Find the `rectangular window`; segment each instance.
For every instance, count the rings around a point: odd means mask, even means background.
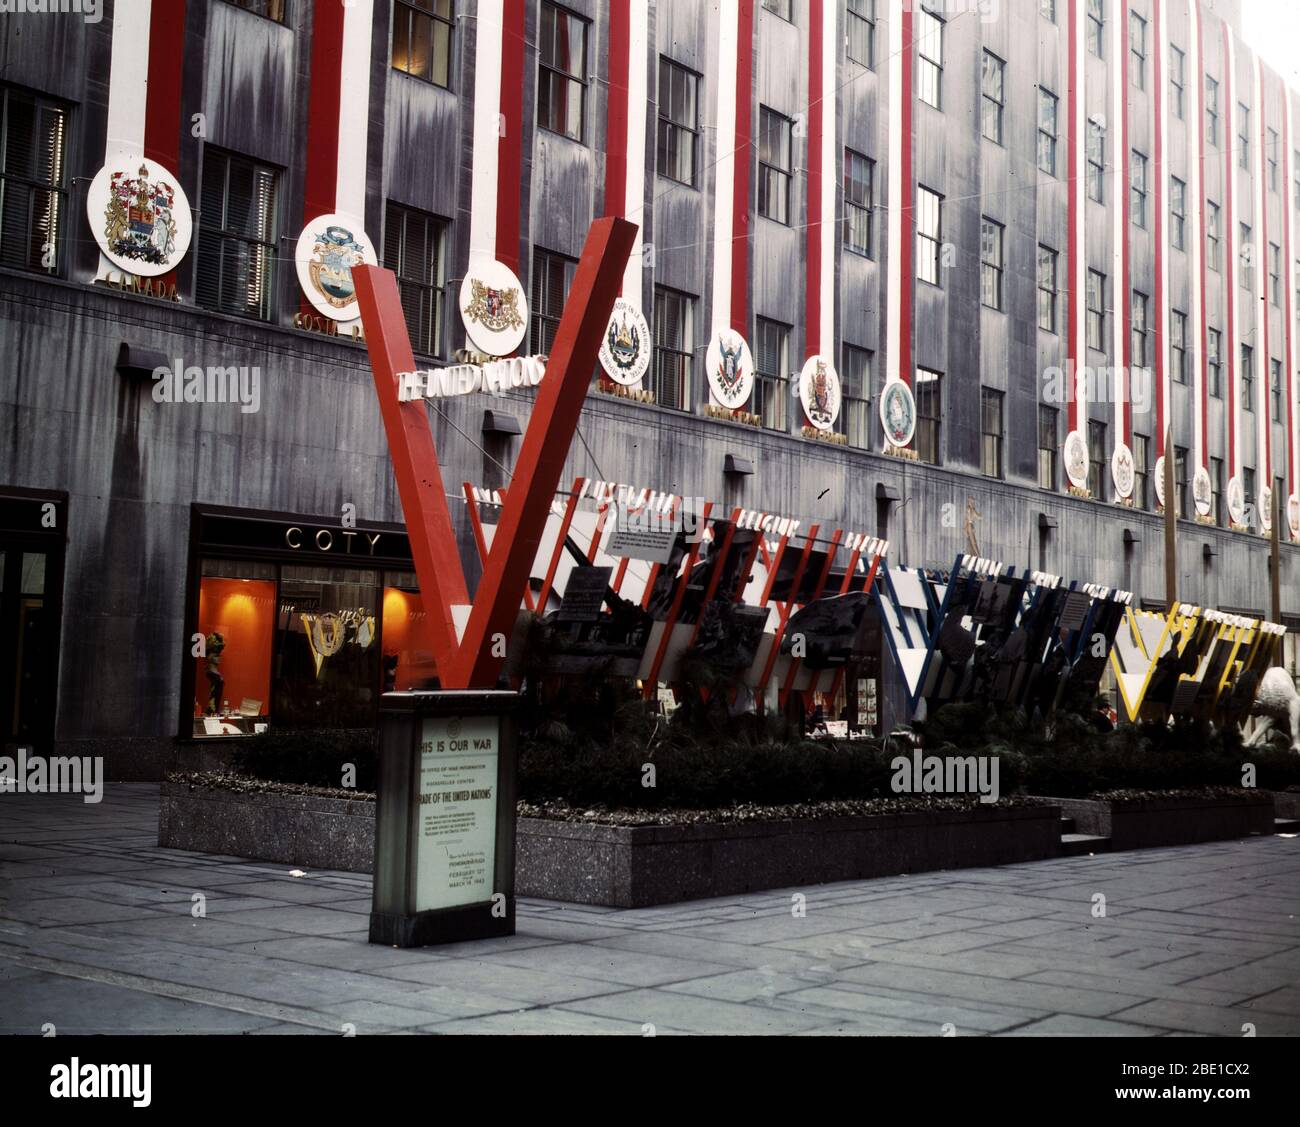
[[[542,0],[538,32],[537,123],[540,128],[566,136],[578,142],[584,142],[588,75],[587,50],[589,24],[587,20],[547,0]]]
[[[1265,154],[1269,190],[1276,192],[1278,188],[1278,177],[1280,142],[1279,134],[1271,127],[1266,129],[1267,144]]]
[[[1004,226],[984,216],[981,221],[981,300],[984,305],[996,310],[1003,309],[1003,250]]]
[[[1186,204],[1186,184],[1177,177],[1171,177],[1170,190],[1171,243],[1174,248],[1180,250],[1185,250]]]
[[[197,305],[228,314],[270,320],[274,284],[274,264],[278,253],[277,204],[278,172],[271,168],[209,146],[205,149],[198,223]]]
[[[651,389],[659,406],[690,411],[693,343],[694,298],[675,290],[657,285],[654,295],[653,363]]]
[[[1136,368],[1144,368],[1148,367],[1147,344],[1147,328],[1148,296],[1137,291],[1133,291],[1131,297],[1131,365]]]
[[[1039,170],[1052,176],[1056,176],[1057,162],[1058,121],[1059,99],[1052,93],[1040,86],[1039,93],[1038,147],[1037,157]]]
[[[1058,413],[1056,409],[1040,404],[1038,410],[1038,484],[1040,488],[1054,491],[1057,487],[1058,429]]]
[[[1057,333],[1058,253],[1050,248],[1039,244],[1037,255],[1037,322],[1039,328],[1052,333]]]
[[[1175,486],[1176,516],[1181,519],[1186,518],[1191,510],[1188,504],[1188,452],[1186,448],[1175,447]]]
[[[388,203],[385,226],[384,266],[396,273],[400,298],[414,352],[434,357],[442,357],[445,316],[444,308],[446,221],[420,211]]]
[[[1221,239],[1220,224],[1220,207],[1212,201],[1206,201],[1207,212],[1206,233],[1206,262],[1208,269],[1217,272],[1221,269],[1220,246]]]
[[[1148,188],[1147,181],[1148,163],[1145,155],[1135,150],[1131,154],[1132,161],[1130,173],[1131,187],[1131,208],[1133,225],[1144,230],[1147,225],[1147,200]]]
[[[1057,11],[1056,0],[1039,0],[1040,15],[1051,22],[1056,23]]]
[[[1224,469],[1224,463],[1222,459],[1212,458],[1209,461],[1209,469],[1211,480],[1211,510],[1210,515],[1216,525],[1223,525],[1222,497],[1223,493]]]
[[[857,253],[870,256],[872,252],[874,197],[874,162],[846,147],[844,157],[844,189],[845,211],[843,236],[845,248]]]
[[[1087,171],[1086,183],[1088,197],[1098,203],[1104,203],[1104,176],[1105,126],[1097,119],[1090,119],[1088,123],[1086,147]]]
[[[1222,368],[1221,349],[1222,335],[1218,329],[1207,329],[1207,378],[1209,395],[1218,398],[1222,398]]]
[[[14,87],[0,86],[0,264],[20,269],[58,274],[64,250],[68,210],[67,139],[69,124],[69,110],[49,99]]]
[[[789,326],[758,316],[756,326],[754,413],[761,418],[763,427],[779,431],[787,431],[786,405],[789,394],[788,378],[790,370],[789,359]]]
[[[1248,412],[1253,412],[1255,397],[1255,379],[1253,367],[1253,347],[1242,344],[1241,349],[1240,383],[1241,391],[1241,407]]]
[[[1087,0],[1087,41],[1089,51],[1098,58],[1104,58],[1104,13],[1103,0]]]
[[[1248,518],[1255,503],[1256,491],[1256,470],[1252,467],[1244,467],[1243,472],[1243,500]]]
[[[286,0],[230,0],[234,5],[278,23],[284,23],[286,14]]]
[[[1177,383],[1184,384],[1188,383],[1187,362],[1187,315],[1174,309],[1171,313],[1170,336],[1170,353],[1171,379]]]
[[[1003,456],[1004,424],[1003,415],[1004,393],[986,388],[981,390],[981,471],[986,476],[998,478],[1003,477]]]
[[[1238,259],[1239,271],[1238,284],[1248,292],[1253,292],[1254,286],[1253,252],[1252,241],[1252,229],[1250,225],[1240,222],[1239,227]]]
[[[1280,307],[1281,298],[1280,247],[1276,244],[1269,244],[1268,253],[1269,298],[1272,305]]]
[[[870,423],[870,380],[871,352],[845,343],[841,353],[841,373],[843,397],[842,407],[843,431],[850,445],[862,449],[871,448]]]
[[[577,261],[564,256],[535,248],[533,258],[530,340],[530,353],[534,355],[550,355],[562,313],[576,271]]]
[[[1217,147],[1219,139],[1219,106],[1218,85],[1217,81],[1207,75],[1205,79],[1205,91],[1206,105],[1205,110],[1206,120],[1205,124],[1207,144]]]
[[[1134,482],[1133,493],[1134,503],[1137,508],[1144,511],[1150,509],[1150,479],[1151,475],[1150,456],[1150,441],[1148,436],[1134,434]]]
[[[1238,103],[1237,110],[1237,134],[1238,166],[1242,169],[1249,170],[1250,164],[1250,111],[1248,106],[1243,103]]]
[[[1089,456],[1088,489],[1093,498],[1103,497],[1102,486],[1105,477],[1106,453],[1106,424],[1098,421],[1088,421],[1087,432]]]
[[[657,167],[661,176],[692,187],[696,184],[696,160],[699,132],[698,96],[699,75],[662,56],[659,65],[659,95],[657,149]]]
[[[874,67],[874,54],[876,23],[876,0],[848,0],[846,11],[847,18],[846,33],[848,58],[868,68]]]
[[[929,369],[917,368],[915,394],[917,413],[915,440],[916,451],[920,460],[931,465],[940,465],[940,422],[942,415],[942,375]]]
[[[792,121],[765,106],[760,106],[758,209],[760,214],[782,224],[789,224],[789,196],[792,173]]]
[[[1283,396],[1282,391],[1282,365],[1280,361],[1275,359],[1270,359],[1270,419],[1276,422],[1281,421]]]
[[[1087,275],[1086,307],[1087,311],[1087,347],[1099,351],[1105,351],[1105,299],[1106,277],[1103,273],[1089,269]]]
[[[942,109],[942,89],[944,30],[944,21],[923,7],[916,10],[914,16],[913,38],[917,45],[918,56],[917,85],[918,97],[927,104],[937,109]]]
[[[1002,144],[1003,136],[1003,114],[1005,103],[1004,83],[1005,79],[1005,62],[985,49],[983,55],[981,89],[982,103],[982,129],[984,137],[998,144]]]
[[[764,9],[773,13],[779,16],[787,21],[792,22],[792,0],[762,0],[762,5]]]
[[[1185,112],[1185,98],[1186,64],[1185,55],[1183,51],[1177,47],[1170,45],[1170,110],[1177,119],[1183,120]]]
[[[1147,23],[1138,13],[1130,11],[1129,27],[1130,77],[1132,84],[1139,90],[1145,90],[1147,52],[1146,41]]]
[[[456,19],[452,0],[397,0],[393,8],[392,68],[445,88],[451,87],[452,38]]]
[[[939,272],[942,237],[942,197],[923,186],[918,186],[917,225],[917,274],[920,279],[939,286]]]

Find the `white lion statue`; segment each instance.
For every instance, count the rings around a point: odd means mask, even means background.
[[[1282,667],[1273,667],[1266,671],[1259,681],[1251,715],[1262,720],[1255,732],[1245,741],[1246,746],[1262,746],[1275,726],[1280,727],[1288,723],[1292,750],[1300,755],[1300,697],[1289,673]]]

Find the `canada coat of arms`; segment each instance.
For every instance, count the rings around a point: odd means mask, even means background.
[[[104,215],[104,234],[112,253],[124,259],[155,265],[166,265],[176,251],[177,226],[173,213],[175,198],[173,187],[161,179],[150,181],[148,167],[142,164],[134,177],[120,171],[112,173],[109,183],[109,195]]]
[[[310,279],[323,298],[334,308],[343,308],[356,301],[351,269],[365,260],[364,249],[349,229],[332,224],[317,234],[308,268]]]

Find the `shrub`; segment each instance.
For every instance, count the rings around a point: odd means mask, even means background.
[[[373,791],[377,784],[377,733],[372,729],[314,729],[274,728],[266,733],[249,737],[236,745],[232,763],[237,772],[266,780],[332,788],[341,786],[345,764],[353,764],[356,769],[355,785],[357,790]]]

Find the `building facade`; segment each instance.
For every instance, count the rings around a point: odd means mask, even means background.
[[[497,0],[111,0],[0,19],[0,329],[6,346],[0,411],[11,438],[0,466],[5,738],[105,753],[117,777],[157,774],[213,734],[278,723],[364,724],[384,686],[421,683],[418,656],[390,660],[368,644],[335,690],[306,689],[339,646],[417,629],[420,606],[360,329],[309,302],[295,254],[303,228],[323,216],[353,216],[399,282],[417,362],[434,369],[471,350],[456,297],[472,260],[497,259],[520,279],[529,308],[522,353],[546,354],[591,220],[618,213],[641,225],[621,291],[647,318],[653,356],[633,394],[593,384],[569,471],[879,534],[902,563],[946,567],[963,551],[1164,599],[1160,459],[1174,459],[1180,599],[1264,617],[1269,610],[1269,501],[1281,499],[1283,621],[1300,626],[1300,139],[1296,97],[1241,39],[1239,3],[1189,0]],[[141,275],[105,257],[97,172],[130,154],[166,171],[189,201],[190,247],[169,270]],[[446,482],[503,486],[532,391],[447,397],[430,409]],[[705,366],[711,338],[729,328],[747,341],[755,383],[741,409],[720,409]],[[805,416],[798,373],[813,355],[838,369],[841,409],[827,432]],[[159,366],[229,373],[228,395],[169,402],[152,375]],[[887,441],[880,399],[901,382],[916,423],[903,447]],[[123,229],[148,242],[148,206],[123,199]],[[206,704],[235,702],[227,727],[202,723]],[[468,519],[460,521],[467,569],[477,568]],[[309,615],[337,611],[326,632]]]

